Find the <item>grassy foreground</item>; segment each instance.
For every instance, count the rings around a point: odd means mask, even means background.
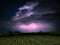
[[[13,36],[3,37],[0,37],[0,45],[60,45],[60,36],[53,36],[41,35],[17,35]]]

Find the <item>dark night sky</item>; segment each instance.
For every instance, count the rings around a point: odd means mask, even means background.
[[[0,7],[2,8],[1,11],[2,14],[0,15],[0,19],[4,20],[8,20],[12,18],[17,10],[17,8],[23,5],[27,2],[29,1],[27,0],[21,0],[23,1],[19,0],[15,0],[9,1],[5,0],[5,1],[2,0],[1,2],[1,6]],[[59,1],[57,0],[49,0],[43,1],[45,0],[40,0],[40,6],[39,4],[40,8],[52,8],[54,10],[60,10],[60,8]]]
[[[0,1],[0,8],[1,10],[0,10],[1,12],[0,12],[0,28],[6,25],[5,24],[3,24],[4,22],[11,20],[12,17],[15,16],[15,14],[17,12],[17,8],[19,8],[20,6],[23,6],[26,2],[29,2],[33,0],[8,0],[8,1],[7,0],[2,0],[2,1]],[[60,15],[60,5],[59,5],[60,4],[59,0],[36,0],[32,2],[36,2],[37,1],[39,2],[38,8],[41,8],[39,9],[40,10],[40,9],[47,9],[48,8],[54,11],[56,11],[56,13],[53,13],[53,14],[44,14],[43,17],[40,18],[39,17],[35,17],[38,18],[38,19],[35,20],[40,20],[41,19],[45,21],[47,21],[47,20],[56,24],[56,29],[58,29],[58,31],[60,31],[59,29],[59,26],[60,26],[59,23],[60,23],[60,16],[59,15]],[[44,15],[46,15],[45,17]],[[33,18],[33,17],[30,17]],[[27,18],[28,19],[28,18]],[[43,19],[42,19],[43,18]],[[4,29],[3,30],[4,30]]]

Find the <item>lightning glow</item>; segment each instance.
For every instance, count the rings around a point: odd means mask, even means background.
[[[13,19],[11,20],[15,21],[19,21],[13,25],[13,28],[19,30],[21,32],[37,32],[41,31],[45,32],[52,31],[51,29],[53,29],[53,25],[49,23],[45,22],[41,21],[43,22],[39,21],[41,20],[37,21],[33,20],[36,22],[31,21],[30,24],[28,21],[26,25],[23,21],[21,24],[20,20],[24,18],[30,17],[32,15],[42,15],[48,13],[52,13],[52,11],[46,10],[47,11],[43,10],[45,11],[42,10],[41,12],[33,9],[37,6],[38,6],[39,3],[33,2],[32,3],[28,3],[24,5],[23,6],[18,8],[19,11],[15,13],[17,14],[13,17]]]
[[[53,31],[50,29],[53,29],[53,25],[49,23],[43,22],[29,22],[31,23],[28,22],[27,24],[23,23],[19,23],[14,25],[13,27],[15,27],[18,31],[25,32],[25,33],[28,32],[39,32],[40,31],[44,32]]]

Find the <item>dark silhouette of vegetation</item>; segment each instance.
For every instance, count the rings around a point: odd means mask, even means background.
[[[11,31],[7,32],[2,32],[2,35],[0,35],[1,36],[9,36],[20,35],[47,35],[56,36],[60,36],[60,32],[43,32],[41,31],[37,33],[22,33],[18,31],[13,32]]]

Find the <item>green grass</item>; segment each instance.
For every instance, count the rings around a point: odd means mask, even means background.
[[[42,35],[19,35],[21,36],[16,35],[16,36],[3,37],[0,37],[0,45],[60,45],[60,36],[50,36],[44,35],[46,36]]]

